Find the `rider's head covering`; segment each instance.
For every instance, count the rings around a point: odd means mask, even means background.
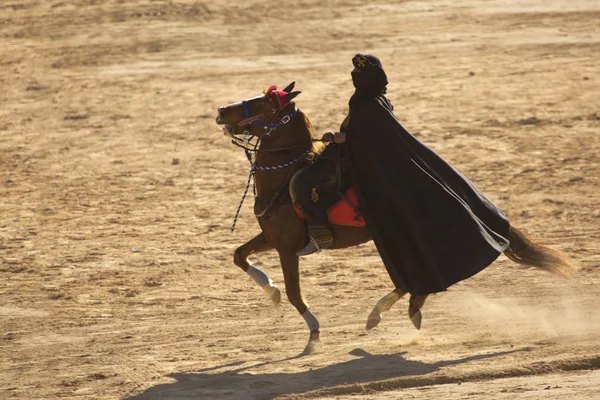
[[[350,101],[350,107],[352,108],[358,105],[368,98],[372,98],[386,93],[386,87],[388,82],[386,74],[379,59],[372,55],[365,55],[358,53],[351,59],[355,69],[351,72],[353,84],[356,90]]]
[[[352,62],[355,68],[352,73],[353,84],[357,90],[365,91],[376,95],[385,93],[386,86],[388,82],[386,74],[379,59],[372,55],[364,55],[359,53],[353,57]]]

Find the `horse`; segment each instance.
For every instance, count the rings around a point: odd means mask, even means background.
[[[218,108],[216,122],[233,143],[245,149],[251,168],[245,193],[235,218],[234,224],[250,184],[250,179],[254,176],[255,192],[254,213],[261,229],[260,233],[234,251],[233,262],[245,272],[262,288],[273,303],[280,304],[281,292],[265,272],[250,264],[248,259],[250,255],[274,249],[279,254],[287,298],[305,320],[310,331],[309,340],[303,353],[307,355],[318,350],[320,346],[319,321],[309,309],[302,296],[297,251],[303,248],[307,241],[307,223],[293,203],[289,190],[290,181],[295,173],[307,165],[324,147],[321,139],[316,139],[312,125],[305,113],[296,106],[293,100],[301,92],[293,90],[295,81],[280,92],[274,85],[256,97]],[[557,250],[537,243],[511,224],[509,236],[510,246],[504,253],[510,260],[523,265],[536,267],[564,278],[570,277],[575,272],[575,266],[565,254]],[[373,240],[366,226],[339,225],[335,224],[331,226],[334,239],[332,249],[347,248]],[[406,294],[399,289],[394,289],[379,299],[367,318],[366,329],[373,329],[381,320],[381,314],[385,313]],[[408,314],[414,326],[420,330],[422,319],[421,311],[427,297],[410,295]],[[341,199],[338,207],[345,202]]]

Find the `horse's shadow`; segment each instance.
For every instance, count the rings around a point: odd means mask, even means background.
[[[323,388],[352,383],[362,383],[393,378],[424,375],[437,371],[442,367],[466,363],[470,361],[496,357],[515,352],[517,350],[472,356],[454,360],[441,361],[430,364],[403,358],[404,352],[393,354],[373,355],[361,349],[355,349],[349,353],[359,358],[348,361],[302,372],[254,373],[245,371],[262,366],[286,362],[301,357],[298,356],[217,373],[209,372],[241,364],[233,363],[189,373],[175,373],[167,376],[177,380],[173,383],[161,384],[150,388],[138,395],[126,398],[125,400],[175,399],[179,400],[190,399],[224,399],[231,400],[268,399],[288,394],[298,394]]]

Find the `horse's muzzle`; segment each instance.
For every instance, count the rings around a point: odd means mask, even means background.
[[[231,136],[233,137],[234,132],[234,128],[233,126],[228,124],[225,124],[221,127],[223,135],[227,136]]]
[[[224,135],[227,135],[232,136],[234,131],[234,127],[231,125],[226,123],[224,119],[224,114],[220,108],[219,112],[215,120],[216,124],[221,126],[222,131]]]

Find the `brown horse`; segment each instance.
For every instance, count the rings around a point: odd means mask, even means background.
[[[250,176],[254,175],[256,190],[254,209],[262,232],[235,250],[234,263],[247,273],[259,284],[274,303],[278,304],[281,299],[280,291],[265,273],[248,262],[248,255],[274,249],[278,252],[282,268],[287,296],[290,302],[304,318],[310,329],[310,337],[304,353],[310,353],[316,350],[319,342],[319,322],[310,311],[302,297],[299,272],[299,259],[295,253],[307,244],[307,222],[299,216],[294,208],[288,191],[289,183],[294,173],[310,163],[311,156],[319,152],[322,146],[315,138],[311,123],[307,117],[291,100],[301,92],[291,92],[294,82],[280,92],[272,87],[264,94],[251,99],[219,108],[216,123],[223,126],[223,132],[232,138],[233,143],[245,148],[252,165]],[[576,268],[563,253],[551,248],[535,243],[516,228],[512,227],[509,236],[510,246],[504,254],[517,263],[537,267],[563,277],[570,277]],[[333,250],[357,245],[372,240],[368,231],[365,227],[332,226],[334,241]],[[395,289],[380,299],[368,317],[366,328],[371,329],[379,323],[383,312],[387,311],[407,293]],[[421,309],[427,296],[410,296],[408,315],[417,329],[421,326]]]

